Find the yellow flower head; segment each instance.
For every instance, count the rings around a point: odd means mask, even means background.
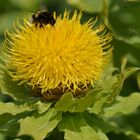
[[[63,89],[63,92],[70,91],[74,94],[77,89],[83,89],[80,87],[86,87],[92,82],[99,79],[102,73],[104,67],[111,54],[111,50],[108,44],[111,39],[111,35],[109,33],[105,33],[104,28],[105,30],[104,24],[94,28],[95,23],[90,20],[82,24],[80,22],[82,15],[81,13],[74,12],[73,16],[70,19],[69,14],[70,13],[65,11],[63,16],[56,17],[54,13],[54,17],[56,21],[54,26],[49,25],[45,25],[41,28],[36,26],[27,20],[24,20],[24,25],[16,24],[16,32],[12,33],[7,33],[9,37],[7,37],[6,42],[10,42],[4,44],[5,52],[10,56],[8,62],[8,66],[10,69],[13,80],[20,81],[21,83],[26,82],[34,88],[37,86],[40,90],[41,94],[48,94],[48,92],[54,89],[59,88]],[[12,38],[9,40],[8,38]]]

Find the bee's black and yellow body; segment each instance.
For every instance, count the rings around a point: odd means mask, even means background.
[[[39,11],[35,13],[32,15],[32,23],[34,23],[36,27],[39,26],[39,27],[43,27],[43,25],[45,25],[49,24],[53,26],[54,26],[55,22],[55,20],[53,16],[53,15],[46,11],[43,12]]]

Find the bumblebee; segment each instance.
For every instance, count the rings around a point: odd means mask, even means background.
[[[40,12],[42,11],[37,11],[39,12],[35,12],[32,16],[32,23],[35,24],[35,27],[39,26],[40,28],[44,26],[44,25],[51,24],[49,25],[54,26],[55,22],[56,22],[52,14],[46,11]]]

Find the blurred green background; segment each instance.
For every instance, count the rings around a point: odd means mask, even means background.
[[[26,16],[45,7],[51,12],[56,11],[57,14],[61,14],[66,9],[73,11],[76,9],[78,10],[82,10],[84,14],[83,21],[88,19],[92,17],[98,17],[99,21],[104,23],[113,35],[112,46],[114,47],[113,52],[113,58],[114,66],[120,68],[121,63],[124,58],[127,58],[128,62],[127,66],[140,67],[140,0],[1,0],[0,3],[0,47],[4,39],[4,33],[5,29],[11,30],[13,26],[13,22],[18,18],[28,17]],[[140,73],[137,73],[130,77],[125,82],[121,94],[123,96],[129,95],[131,93],[136,91],[140,91]],[[111,133],[109,136],[111,140],[130,140],[122,135],[118,135]],[[135,128],[140,130],[140,126],[138,124]],[[2,140],[2,136],[0,134],[0,140]],[[139,117],[135,116],[137,119]]]

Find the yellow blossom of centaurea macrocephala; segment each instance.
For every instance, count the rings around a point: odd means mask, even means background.
[[[107,63],[111,55],[111,49],[109,43],[111,39],[111,33],[106,33],[104,24],[95,28],[96,21],[90,20],[82,24],[80,21],[82,16],[82,12],[78,13],[75,11],[71,18],[69,15],[71,14],[65,10],[63,16],[54,16],[56,22],[54,26],[46,25],[41,28],[37,27],[28,20],[24,20],[24,25],[17,23],[15,27],[15,32],[7,32],[6,42],[3,46],[5,53],[8,57],[7,65],[13,80],[22,83],[26,82],[28,84],[33,88],[38,87],[40,90],[40,94],[46,97],[49,93],[55,89],[61,89],[60,92],[70,91],[75,95],[76,90],[80,90],[84,87],[88,88],[89,84],[99,79],[104,69],[104,67]]]

